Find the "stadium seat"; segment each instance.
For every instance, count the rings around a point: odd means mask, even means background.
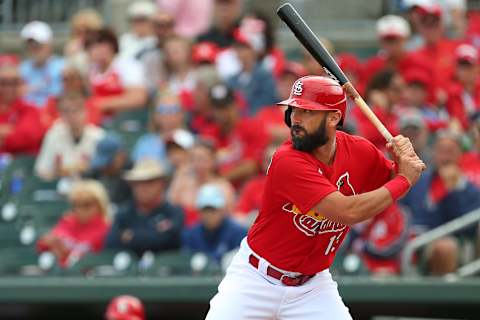
[[[80,258],[77,262],[67,269],[65,269],[65,274],[73,276],[85,276],[94,277],[98,276],[102,277],[136,275],[136,268],[137,260],[134,254],[126,251],[110,250],[105,250],[102,252],[97,254],[89,253]]]
[[[2,257],[0,260],[0,275],[11,275],[34,276],[44,275],[47,271],[41,269],[38,263],[38,255],[33,247],[23,247],[13,246],[15,247],[5,248],[0,250],[0,256]]]
[[[153,259],[149,265],[142,266],[142,260],[140,260],[139,271],[146,275],[155,276],[161,276],[184,275],[191,275],[192,271],[190,266],[190,262],[191,256],[182,252],[174,251],[169,252],[161,253],[155,255]]]

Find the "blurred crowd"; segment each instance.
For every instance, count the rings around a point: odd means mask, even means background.
[[[20,37],[24,44],[25,56],[3,53],[0,57],[0,155],[14,158],[21,154],[36,154],[35,175],[45,180],[69,179],[73,182],[67,193],[71,209],[37,243],[38,251],[52,251],[62,266],[72,265],[87,252],[98,252],[105,248],[123,248],[139,254],[180,249],[191,253],[202,252],[219,263],[224,255],[237,247],[260,209],[266,169],[273,151],[291,135],[284,121],[284,108],[274,105],[289,96],[293,81],[308,74],[327,75],[307,51],[301,51],[298,61],[289,60],[275,39],[272,23],[263,12],[247,10],[242,0],[171,1],[135,1],[127,9],[129,31],[119,35],[106,25],[99,13],[91,9],[81,10],[71,18],[71,33],[61,52],[53,52],[53,31],[46,22],[32,21],[22,28]],[[343,252],[358,255],[371,273],[399,273],[399,253],[409,239],[480,207],[480,14],[466,9],[465,1],[403,0],[400,15],[387,15],[377,20],[378,53],[364,60],[349,52],[335,53],[333,43],[322,39],[351,81],[393,135],[402,134],[411,139],[417,152],[428,167],[419,182],[404,199],[373,219],[354,228]],[[417,260],[424,260],[426,272],[437,275],[453,272],[460,262],[474,259],[478,230],[471,228],[432,243]],[[130,145],[108,126],[115,118],[132,111],[148,114],[148,124],[137,141]],[[343,131],[364,136],[379,148],[385,150],[384,139],[350,100]]]

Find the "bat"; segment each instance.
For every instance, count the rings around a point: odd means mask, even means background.
[[[357,105],[363,113],[388,142],[392,140],[392,135],[373,112],[357,91],[333,58],[318,38],[291,4],[287,3],[280,6],[277,11],[277,14],[283,22],[287,25],[297,38],[308,51],[332,78],[338,82],[344,89],[347,94]]]

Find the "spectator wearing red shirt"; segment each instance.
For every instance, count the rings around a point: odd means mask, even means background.
[[[442,104],[446,102],[446,89],[453,76],[455,61],[455,57],[452,53],[458,45],[458,42],[445,38],[444,33],[444,27],[442,19],[442,8],[437,4],[425,4],[417,7],[420,17],[419,31],[424,41],[424,46],[413,52],[412,57],[417,60],[428,61],[429,71],[432,77],[432,85],[430,101]]]
[[[467,44],[462,44],[456,49],[455,54],[456,61],[455,78],[451,83],[448,90],[447,109],[451,117],[466,131],[470,125],[470,117],[480,110],[480,78],[479,73],[480,69],[478,52],[476,48]]]
[[[244,186],[241,191],[236,205],[235,214],[235,219],[242,224],[246,226],[251,226],[256,218],[261,206],[266,180],[266,173],[272,157],[278,146],[276,145],[270,145],[266,150],[263,159],[261,172],[255,177],[249,180]]]
[[[473,118],[472,124],[470,130],[473,143],[472,150],[463,154],[460,160],[460,165],[464,173],[468,179],[480,189],[480,111]]]
[[[37,244],[37,249],[41,252],[46,251],[50,251],[55,255],[61,266],[66,267],[72,266],[85,254],[91,252],[99,252],[103,247],[104,242],[109,226],[109,218],[108,214],[109,206],[109,201],[107,193],[103,186],[99,182],[92,180],[84,180],[76,183],[72,188],[69,194],[69,199],[72,208],[71,211],[67,212],[51,230],[40,238]]]
[[[398,115],[397,110],[404,100],[405,88],[404,82],[400,74],[392,70],[384,70],[374,76],[368,86],[365,95],[366,99],[373,111],[390,132],[395,136],[398,131],[397,125],[398,119]],[[375,127],[361,111],[358,107],[351,112],[357,123],[359,135],[363,136],[372,142],[375,146],[381,150],[385,150],[385,140]]]
[[[407,40],[410,35],[410,28],[407,21],[400,16],[388,15],[379,19],[376,26],[377,30],[377,35],[380,47],[380,49],[376,55],[368,59],[365,63],[360,81],[360,88],[365,88],[373,77],[381,71],[385,69],[392,69],[402,73],[408,68],[412,66],[413,62],[411,57],[408,53],[405,46]]]
[[[41,120],[40,114],[37,108],[25,102],[21,97],[20,91],[22,83],[17,66],[11,63],[4,63],[0,65],[0,153],[9,153],[13,154],[28,153],[35,153],[39,150],[43,136],[46,130],[46,126]]]
[[[214,118],[217,125],[210,132],[204,133],[204,137],[213,141],[217,150],[216,157],[219,164],[219,169],[220,175],[224,177],[238,187],[248,179],[256,174],[259,168],[266,142],[266,135],[262,124],[252,119],[245,119],[240,117],[238,105],[235,99],[233,90],[223,84],[217,84],[210,89],[210,98],[214,111]]]
[[[102,29],[98,31],[91,33],[87,39],[85,45],[88,52],[90,65],[89,80],[92,90],[92,95],[95,99],[95,102],[104,114],[109,114],[144,107],[147,101],[147,92],[143,70],[142,66],[136,61],[132,59],[118,57],[119,47],[117,38],[114,32],[108,29]]]
[[[255,119],[262,123],[266,131],[270,143],[280,143],[286,140],[290,136],[290,132],[289,128],[285,126],[284,119],[284,112],[287,107],[274,105],[272,106],[264,107],[255,115]],[[282,101],[288,99],[293,84],[297,79],[306,75],[306,69],[300,63],[294,62],[287,62],[285,65],[276,82],[278,95],[281,102]]]

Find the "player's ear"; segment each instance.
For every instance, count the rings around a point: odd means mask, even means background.
[[[341,112],[337,110],[338,111],[335,111],[329,112],[328,117],[328,121],[331,126],[336,128],[340,122],[341,120]]]

